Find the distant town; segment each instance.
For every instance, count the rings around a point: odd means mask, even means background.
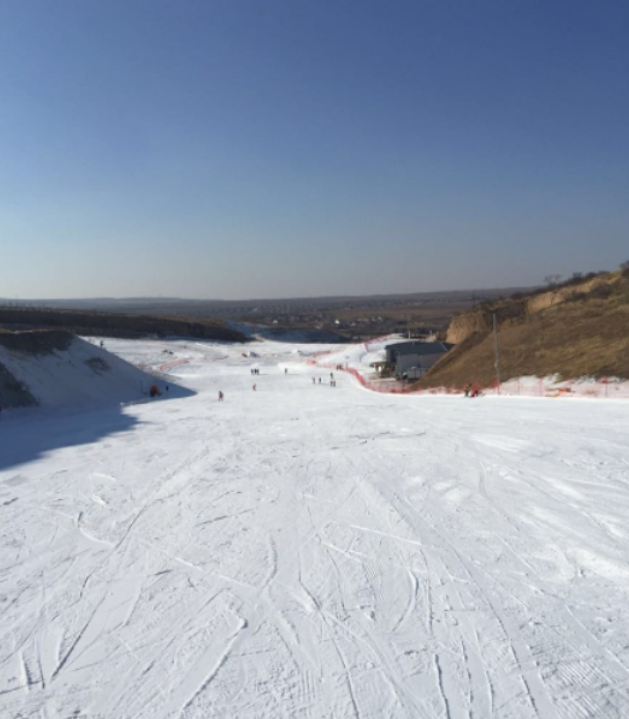
[[[175,298],[133,298],[115,299],[111,298],[58,300],[0,300],[5,309],[29,309],[74,310],[147,315],[178,318],[197,321],[212,320],[249,323],[281,328],[318,330],[337,334],[344,339],[360,339],[396,332],[416,337],[437,333],[445,329],[454,315],[468,310],[477,303],[508,296],[520,288],[497,289],[391,295],[223,301],[217,300],[191,300]]]

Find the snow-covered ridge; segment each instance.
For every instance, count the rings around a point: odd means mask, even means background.
[[[86,340],[63,333],[26,333],[28,341],[0,341],[0,405],[4,408],[37,404],[45,408],[64,408],[127,402],[146,397],[152,384],[158,382],[155,378],[116,355]]]

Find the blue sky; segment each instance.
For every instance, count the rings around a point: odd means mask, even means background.
[[[546,274],[611,269],[629,258],[629,5],[625,2],[537,1],[195,0],[0,0],[0,297],[38,298],[161,295],[227,299],[424,291],[537,284]]]

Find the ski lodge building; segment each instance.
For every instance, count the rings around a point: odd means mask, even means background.
[[[420,379],[426,372],[432,366],[455,345],[442,342],[416,342],[409,341],[386,346],[386,362],[395,367],[396,377],[408,379]]]

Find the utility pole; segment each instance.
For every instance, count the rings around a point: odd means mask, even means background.
[[[498,392],[500,393],[501,378],[500,377],[499,355],[498,350],[498,344],[497,325],[496,314],[494,311],[493,316],[494,347],[495,361],[494,365],[495,367],[498,384]]]

